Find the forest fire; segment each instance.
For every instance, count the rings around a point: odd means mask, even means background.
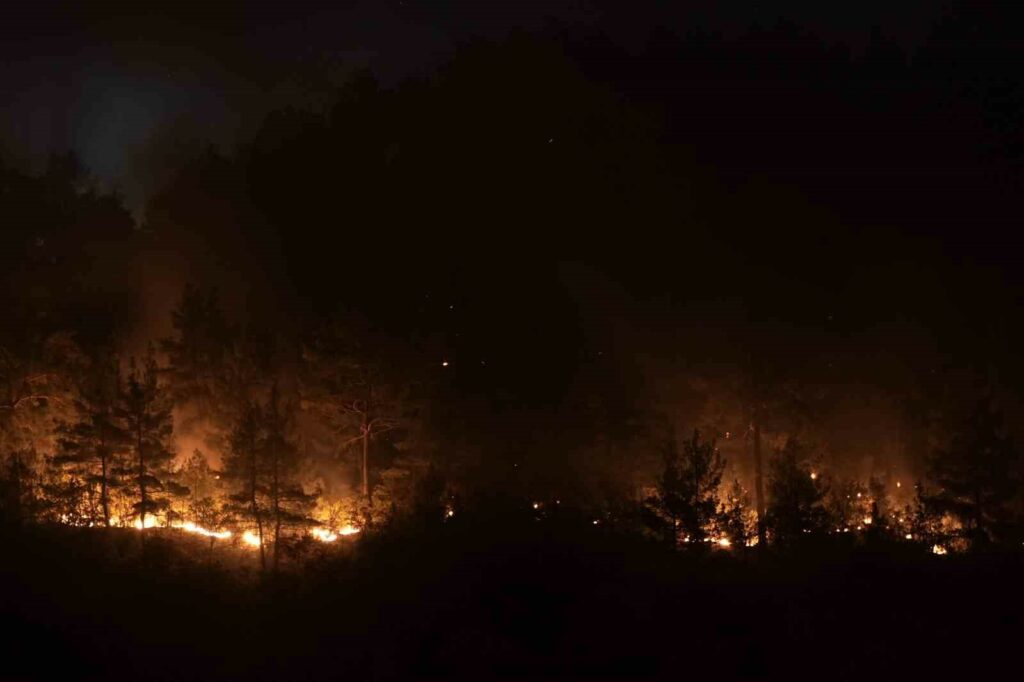
[[[516,2],[492,12],[472,2],[231,2],[75,3],[99,7],[60,12],[41,0],[0,21],[0,294],[0,680],[208,680],[716,678],[995,679],[1016,667],[1024,614],[1024,276],[1015,220],[1024,210],[1024,88],[1017,2]]]
[[[216,531],[204,528],[191,522],[186,522],[178,524],[172,524],[172,528],[178,528],[187,532],[217,539],[227,539],[233,536],[231,531]]]
[[[338,539],[339,535],[326,528],[317,527],[310,530],[310,535],[321,542],[329,543],[334,542]]]
[[[110,518],[112,527],[121,527],[125,525],[136,530],[163,529],[172,529],[213,539],[228,540],[235,537],[235,533],[227,529],[220,530],[208,528],[191,521],[167,520],[155,514],[146,515],[145,522],[138,518],[128,524],[116,515]],[[320,543],[335,543],[339,538],[351,536],[361,532],[361,528],[348,524],[334,530],[324,526],[312,527],[307,534]],[[259,548],[261,543],[258,531],[249,529],[242,532],[239,538],[244,547]],[[98,529],[102,526],[89,521],[86,527]],[[74,525],[65,518],[61,522],[67,525]],[[267,537],[262,544],[267,545]]]

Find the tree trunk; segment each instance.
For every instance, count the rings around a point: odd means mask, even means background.
[[[259,545],[261,570],[266,571],[266,561],[264,545],[262,521],[259,512],[257,500],[257,474],[255,456],[254,452],[251,456],[250,479],[250,493],[251,511],[257,526]]]
[[[138,427],[136,429],[136,443],[138,458],[138,466],[140,501],[140,518],[141,530],[145,531],[146,511],[145,463],[142,435],[142,418],[140,415]]]
[[[760,419],[761,397],[760,362],[754,353],[749,353],[747,361],[747,380],[745,388],[746,394],[744,401],[749,421],[748,435],[751,439],[751,453],[754,461],[755,505],[757,520],[757,536],[759,549],[764,549],[766,545],[766,507],[764,495],[763,472],[763,464],[761,448],[761,428]]]
[[[753,452],[755,471],[755,496],[757,519],[758,545],[762,548],[766,546],[765,500],[764,496],[760,425],[755,414],[753,426]]]
[[[281,527],[280,496],[279,481],[279,463],[276,453],[274,457],[273,476],[273,504],[275,521],[274,534],[273,563],[273,569],[276,573],[279,563],[279,546]]]
[[[364,422],[362,429],[362,464],[361,468],[362,478],[362,494],[366,499],[368,504],[372,505],[372,499],[370,493],[368,469],[368,456],[370,433],[368,424]]]
[[[109,500],[108,485],[108,475],[107,454],[104,449],[100,454],[101,464],[101,503],[103,514],[104,523],[105,527],[110,528],[110,522]]]

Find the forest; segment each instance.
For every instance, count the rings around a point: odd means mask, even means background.
[[[877,33],[856,53],[787,24],[733,34],[655,31],[642,50],[554,29],[464,42],[431,74],[388,81],[361,67],[286,104],[246,113],[240,142],[225,146],[188,118],[158,130],[130,161],[146,195],[138,202],[89,168],[75,150],[57,150],[36,164],[15,146],[0,146],[0,584],[0,621],[7,632],[0,679],[228,679],[656,677],[881,677],[992,673],[1008,660],[1021,631],[1024,477],[1020,296],[1014,241],[998,231],[1019,206],[1018,93],[988,71],[1013,47],[996,18],[952,14],[912,56]],[[963,36],[978,29],[990,37],[982,54]]]

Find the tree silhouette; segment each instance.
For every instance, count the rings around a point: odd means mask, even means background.
[[[74,423],[64,425],[60,431],[59,450],[51,462],[70,475],[73,480],[82,482],[90,489],[99,487],[99,521],[108,528],[111,524],[111,493],[123,485],[123,476],[128,467],[127,455],[131,448],[130,436],[116,412],[122,387],[117,357],[105,356],[94,362],[83,382],[77,402],[79,417]]]
[[[170,465],[174,456],[171,446],[172,424],[170,404],[158,383],[158,371],[154,352],[151,348],[149,353],[140,367],[133,358],[115,413],[121,421],[129,442],[133,458],[130,479],[138,493],[133,509],[142,528],[146,528],[147,516],[167,510],[169,506],[168,494],[180,494],[184,491],[171,480]]]
[[[756,512],[751,509],[749,493],[742,487],[738,480],[734,480],[720,507],[719,516],[719,526],[723,535],[733,546],[742,547],[747,545],[757,534],[757,521]]]
[[[1020,454],[1005,429],[1002,414],[996,410],[990,397],[986,397],[979,401],[969,416],[955,432],[948,446],[935,451],[929,462],[929,478],[937,489],[923,494],[924,504],[930,511],[939,515],[949,514],[960,522],[965,537],[971,545],[976,547],[996,540],[1006,533],[1011,517],[1010,504],[1020,493]]]
[[[261,443],[262,412],[257,403],[249,403],[231,432],[230,439],[230,449],[225,458],[224,467],[224,475],[233,486],[235,492],[230,497],[238,514],[249,519],[255,524],[257,537],[259,541],[260,563],[262,569],[266,571],[266,560],[264,530],[266,507],[264,502],[265,488],[263,477],[264,470]]]
[[[681,453],[674,440],[667,443],[663,453],[664,467],[658,483],[658,494],[651,502],[660,517],[667,521],[666,527],[675,544],[681,534],[685,542],[701,546],[718,519],[719,496],[718,491],[725,464],[719,453],[714,441],[702,441],[699,432],[694,430],[693,435],[685,441]]]
[[[358,447],[360,491],[367,504],[372,505],[371,449],[374,443],[386,434],[396,437],[406,432],[410,422],[412,404],[409,398],[409,379],[393,376],[377,349],[371,351],[366,331],[336,319],[319,333],[305,349],[306,379],[303,389],[302,405],[327,423],[336,434],[339,454],[354,445]]]
[[[781,449],[777,451],[771,462],[768,490],[767,526],[774,542],[782,545],[798,543],[807,535],[826,531],[828,524],[828,515],[824,505],[826,490],[820,476],[812,476],[812,470],[807,464],[808,453],[796,438],[789,438]]]
[[[304,526],[309,524],[309,514],[316,502],[316,495],[307,495],[296,478],[299,467],[299,452],[289,437],[291,407],[283,405],[279,390],[275,384],[263,413],[263,426],[262,441],[259,446],[267,469],[269,506],[269,512],[274,523],[273,540],[273,569],[278,569],[283,538],[281,530],[287,526]]]

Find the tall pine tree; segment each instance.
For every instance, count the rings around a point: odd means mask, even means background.
[[[158,383],[158,370],[154,353],[151,349],[141,367],[133,360],[115,413],[122,423],[128,442],[132,458],[130,479],[136,492],[136,500],[133,506],[138,525],[145,529],[149,517],[167,509],[169,504],[166,494],[180,491],[173,483],[170,468],[174,455],[171,447],[172,423],[170,402]]]
[[[694,430],[693,435],[685,441],[681,453],[674,440],[668,444],[664,452],[664,468],[658,484],[658,495],[652,502],[659,516],[665,520],[674,543],[678,541],[678,536],[682,534],[686,542],[701,546],[718,520],[719,497],[718,492],[725,465],[714,441],[702,441],[698,430]]]
[[[99,504],[97,521],[108,527],[111,525],[111,495],[122,486],[123,475],[127,469],[126,453],[130,451],[130,441],[122,421],[117,414],[118,401],[122,390],[117,358],[112,356],[101,356],[90,368],[81,386],[77,402],[78,420],[61,426],[58,453],[52,460],[75,480],[81,482],[91,491],[96,490]]]
[[[990,398],[983,398],[952,437],[948,447],[936,450],[929,461],[929,477],[937,490],[923,494],[924,505],[929,511],[939,516],[948,514],[960,522],[965,538],[975,547],[997,540],[1005,533],[1011,521],[1010,505],[1020,493],[1020,454],[1005,430],[1002,414],[995,409]]]
[[[807,465],[808,457],[803,446],[797,439],[790,437],[771,461],[768,491],[768,505],[766,515],[767,527],[771,534],[773,542],[780,544],[792,544],[803,540],[806,535],[825,532],[829,517],[824,504],[826,490],[820,477],[812,475],[812,469]]]

